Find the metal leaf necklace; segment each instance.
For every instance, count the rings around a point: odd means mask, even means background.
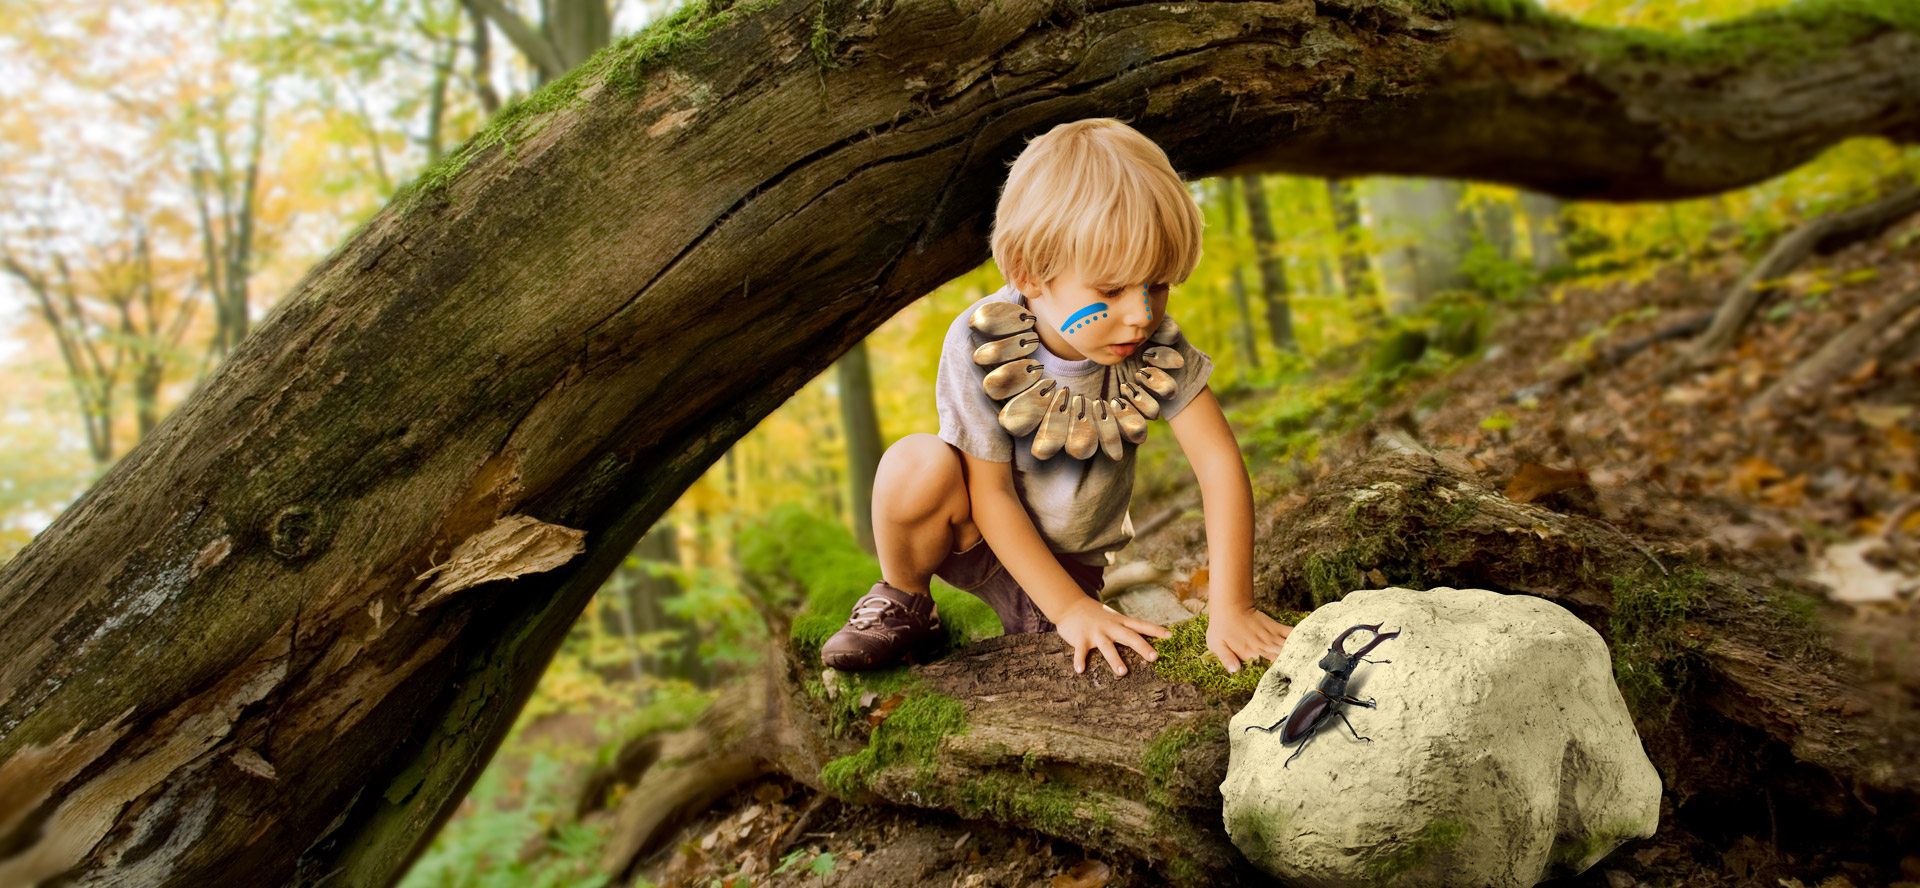
[[[993,367],[982,382],[988,397],[1005,402],[997,416],[1002,427],[1016,438],[1033,433],[1031,452],[1037,459],[1047,459],[1062,451],[1079,460],[1100,452],[1117,461],[1124,457],[1123,439],[1137,445],[1145,440],[1149,421],[1160,417],[1160,399],[1173,399],[1179,388],[1168,371],[1184,368],[1184,358],[1171,346],[1181,330],[1170,316],[1164,317],[1149,341],[1157,344],[1106,369],[1099,397],[1085,398],[1047,375],[1040,362],[1029,357],[1042,341],[1035,331],[1036,316],[1015,302],[989,302],[979,307],[969,320],[970,329],[989,340],[972,353],[976,364]]]

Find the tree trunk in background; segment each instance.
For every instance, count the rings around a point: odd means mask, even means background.
[[[1262,179],[1257,175],[1242,175],[1239,179],[1248,213],[1249,229],[1255,245],[1261,279],[1269,337],[1276,348],[1284,352],[1298,352],[1298,344],[1294,334],[1283,258],[1280,254]]]
[[[1362,245],[1366,232],[1363,226],[1355,185],[1350,179],[1331,177],[1325,180],[1339,239],[1341,277],[1348,298],[1355,307],[1354,316],[1363,319],[1377,318],[1382,311],[1369,257]]]
[[[1474,215],[1475,225],[1480,237],[1491,247],[1501,260],[1510,260],[1514,257],[1515,237],[1513,206],[1501,200],[1489,200],[1479,204]]]
[[[1394,312],[1401,314],[1416,310],[1442,290],[1462,288],[1467,284],[1459,269],[1471,242],[1472,223],[1458,207],[1464,186],[1455,181],[1434,179],[1422,180],[1391,178],[1376,182],[1369,192],[1370,216],[1375,222],[1377,236],[1382,240],[1381,269]]]
[[[608,0],[541,0],[543,19],[541,26],[542,34],[553,44],[566,67],[573,68],[610,43],[612,38],[611,17]]]
[[[1557,198],[1537,192],[1522,190],[1520,194],[1520,206],[1527,220],[1532,268],[1539,273],[1561,265],[1567,260],[1562,245],[1563,231],[1562,220],[1563,202]]]
[[[898,309],[981,263],[1006,166],[1035,134],[1090,115],[1126,117],[1191,177],[1269,171],[1477,176],[1572,195],[1622,199],[1695,195],[1752,184],[1850,135],[1920,136],[1920,109],[1905,86],[1920,74],[1911,34],[1860,13],[1821,7],[1817,26],[1775,10],[1714,36],[1716,52],[1649,52],[1629,66],[1634,32],[1607,34],[1537,13],[1444,18],[1439,5],[1333,0],[1309,4],[1076,7],[1026,0],[962,9],[943,0],[821,5],[810,1],[697,10],[678,49],[640,41],[603,53],[460,148],[315,266],[178,409],[0,572],[0,885],[137,880],[144,885],[388,885],[401,875],[480,774],[586,602],[672,502],[741,436]],[[1096,52],[1111,34],[1133,41],[1127,54]]]
[[[836,365],[840,408],[846,438],[849,480],[850,484],[848,506],[852,516],[856,540],[869,554],[876,554],[872,522],[873,484],[884,445],[878,421],[871,378],[868,350],[864,340],[852,346]]]
[[[1250,306],[1243,265],[1235,261],[1231,271],[1230,290],[1236,309],[1233,339],[1241,356],[1239,376],[1245,376],[1245,368],[1258,369],[1261,365],[1255,332],[1255,324]],[[1237,179],[1233,177],[1219,177],[1213,193],[1220,206],[1227,235],[1232,239],[1238,234],[1238,201],[1234,193]]]

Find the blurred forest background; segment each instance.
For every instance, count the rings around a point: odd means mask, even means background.
[[[11,557],[182,401],[296,280],[400,189],[505,108],[610,42],[675,12],[640,0],[12,0],[0,25],[0,391],[0,563]],[[1789,175],[1736,193],[1667,204],[1570,203],[1482,183],[1257,176],[1192,182],[1207,221],[1204,262],[1170,302],[1188,337],[1217,360],[1213,386],[1227,406],[1264,505],[1316,470],[1324,447],[1415,393],[1415,422],[1447,409],[1474,411],[1469,427],[1503,439],[1525,433],[1540,398],[1499,399],[1552,376],[1475,376],[1476,398],[1450,375],[1541,344],[1546,332],[1504,322],[1539,307],[1740,268],[1800,223],[1875,200],[1920,169],[1920,151],[1865,139],[1843,144]],[[746,597],[763,566],[803,556],[823,575],[864,588],[879,576],[863,545],[872,469],[888,442],[937,427],[931,389],[941,336],[959,310],[1002,284],[990,262],[909,306],[745,437],[676,503],[585,612],[493,765],[405,885],[593,885],[607,821],[573,817],[578,775],[642,729],[688,723],[725,679],[758,657],[766,629]],[[1774,5],[1770,0],[1558,0],[1549,9],[1587,22],[1674,32]],[[1809,479],[1780,458],[1750,453],[1674,484],[1782,509],[1800,504]],[[1871,283],[1880,272],[1814,261],[1797,270],[1760,321],[1784,330],[1819,317],[1832,293]],[[1564,365],[1621,342],[1620,329],[1679,316],[1651,296],[1574,327],[1546,353]],[[1140,496],[1178,509],[1191,477],[1170,435],[1154,435],[1141,451]],[[1810,518],[1830,541],[1877,529],[1886,513]],[[1912,452],[1912,415],[1895,409],[1860,418]],[[832,869],[831,855],[793,852],[785,866]],[[1914,475],[1893,474],[1890,490],[1913,494]]]

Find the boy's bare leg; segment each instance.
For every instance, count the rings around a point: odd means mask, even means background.
[[[966,550],[982,538],[972,519],[962,460],[954,448],[933,434],[919,433],[902,438],[886,451],[878,467],[874,485],[873,518],[875,542],[885,583],[913,594],[930,595],[929,581],[935,568],[951,552]]]

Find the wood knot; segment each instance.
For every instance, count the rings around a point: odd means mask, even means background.
[[[325,548],[324,531],[318,514],[313,508],[303,505],[294,505],[282,509],[271,519],[269,531],[271,551],[283,559],[289,561],[299,561],[311,557]]]

